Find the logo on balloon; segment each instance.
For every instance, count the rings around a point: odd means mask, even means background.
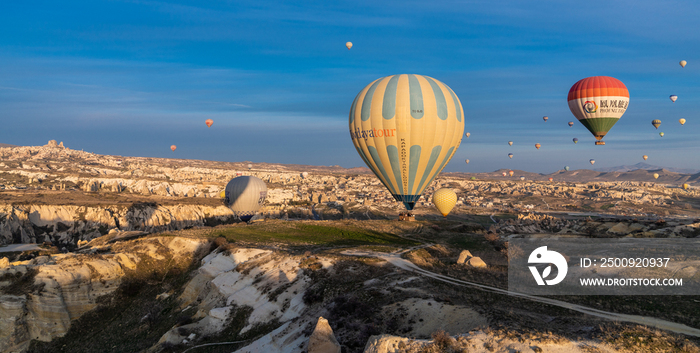
[[[584,108],[587,113],[594,113],[597,111],[598,107],[595,101],[586,101],[584,104]]]

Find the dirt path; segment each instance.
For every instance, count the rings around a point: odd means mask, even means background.
[[[349,250],[342,252],[342,254],[354,256],[363,256],[379,258],[399,268],[441,281],[452,284],[461,286],[474,288],[489,292],[508,295],[572,310],[594,316],[614,321],[630,322],[682,334],[696,337],[700,337],[700,329],[656,318],[645,316],[632,315],[609,312],[553,299],[530,295],[506,290],[476,283],[465,281],[442,275],[422,269],[408,260],[401,258],[401,255],[407,251],[396,253],[380,253],[364,251]]]

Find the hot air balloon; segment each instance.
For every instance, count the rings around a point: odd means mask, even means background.
[[[247,167],[250,171],[251,170],[253,166],[252,164],[248,164]]]
[[[578,138],[573,138],[573,141],[575,144],[579,141]]]
[[[510,174],[508,175],[512,177],[514,174],[514,172],[515,171],[511,170],[508,172]]]
[[[508,174],[506,172],[502,172],[502,176],[504,177]]]
[[[650,157],[648,156],[646,154],[641,157],[644,158],[645,161],[648,160],[646,159]]]
[[[241,176],[233,179],[225,186],[225,203],[233,212],[237,216],[244,222],[248,222],[260,208],[264,202],[267,195],[267,188],[265,183],[259,178],[252,176]]]
[[[686,190],[689,188],[689,184],[685,183],[682,185],[682,187],[685,191]]]
[[[596,160],[592,159],[589,161],[592,166],[595,162],[595,161]]]
[[[545,122],[548,121],[548,116],[544,116],[543,119]]]
[[[225,190],[222,190],[219,195],[220,197],[220,198],[224,199],[225,197]]]
[[[352,48],[353,44],[352,42],[346,42],[346,44],[345,44],[348,50],[350,50]]]
[[[567,171],[571,170],[570,169],[570,167],[569,166],[565,166],[564,170],[565,169]]]
[[[438,189],[433,193],[433,203],[442,214],[443,217],[447,217],[447,216],[454,207],[457,202],[457,194],[451,189],[444,188]]]
[[[213,122],[213,120],[211,119],[207,119],[206,121],[205,119],[205,124],[210,128],[212,126]]]
[[[237,176],[242,176],[242,172],[238,171],[236,171],[235,174]]]
[[[476,180],[477,178],[472,176],[470,179],[472,180]]]
[[[542,146],[538,143],[535,144],[536,149],[538,149]]]
[[[682,118],[680,120],[679,118],[679,123],[682,125],[684,125],[686,121],[686,119]]]
[[[551,182],[554,180],[552,179],[554,178],[550,177],[547,179]]]
[[[469,164],[469,159],[467,159],[465,160],[466,164]]]
[[[662,138],[664,136],[664,132],[660,132],[659,134]]]
[[[676,95],[670,95],[669,97],[672,102],[675,102],[677,100],[678,96]]]
[[[510,147],[511,146],[513,145],[513,141],[509,141],[508,143]]]
[[[651,123],[657,130],[659,126],[660,126],[661,122],[659,119],[655,119],[654,120],[653,119]]]
[[[654,179],[658,179],[659,175],[658,173],[654,173],[653,175]]]
[[[378,79],[366,86],[356,97],[350,109],[349,124],[351,138],[358,152],[368,166],[391,193],[397,201],[402,201],[407,210],[411,211],[425,189],[443,169],[450,160],[459,146],[464,129],[464,114],[461,103],[453,91],[444,83],[426,76],[410,74],[388,76]]]
[[[574,84],[571,88],[568,94],[568,101],[569,107],[574,116],[596,137],[595,145],[603,145],[606,143],[602,139],[625,112],[629,103],[629,93],[625,85],[617,79],[605,76],[596,76],[583,79]]]
[[[684,60],[682,60],[679,62],[680,66],[684,68],[686,66],[687,62]]]
[[[468,138],[470,137],[470,133],[468,132],[464,134],[466,135],[465,136]]]
[[[520,176],[520,180],[523,181],[525,180],[525,177],[524,176]]]
[[[513,153],[509,153],[508,156],[511,160],[513,157]]]
[[[306,179],[308,177],[309,173],[307,172],[302,172],[301,174],[302,178]]]
[[[177,145],[171,145],[170,148],[172,151],[175,151],[177,147],[175,146]]]
[[[568,123],[569,127],[572,127],[574,124],[575,123],[571,121],[569,122]]]

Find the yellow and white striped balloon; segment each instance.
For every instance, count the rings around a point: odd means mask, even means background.
[[[397,201],[402,201],[407,209],[411,210],[425,189],[444,168],[453,156],[460,144],[464,131],[464,115],[461,103],[454,92],[446,85],[435,79],[425,76],[409,74],[389,76],[376,80],[365,87],[356,97],[351,107],[349,117],[349,127],[352,140],[362,159],[388,189]]]

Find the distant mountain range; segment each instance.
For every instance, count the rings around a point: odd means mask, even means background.
[[[632,171],[640,169],[645,170],[659,170],[663,169],[670,172],[688,174],[695,174],[700,172],[700,169],[678,168],[666,168],[658,166],[651,165],[644,162],[641,162],[634,165],[627,165],[619,166],[604,168],[597,168],[592,170],[603,172],[625,172]]]
[[[17,147],[19,146],[8,144],[0,143],[0,148],[9,147]]]

